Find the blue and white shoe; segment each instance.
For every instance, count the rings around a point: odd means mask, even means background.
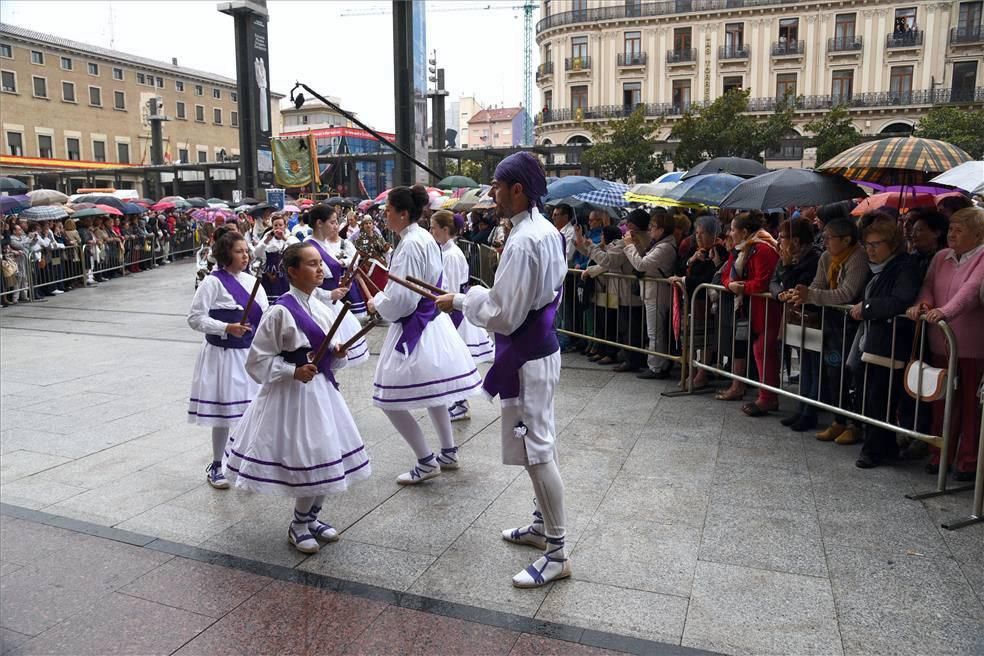
[[[339,535],[336,529],[329,524],[318,519],[318,515],[321,510],[321,506],[313,506],[307,514],[308,520],[307,527],[311,534],[318,540],[328,543],[334,542],[339,540]]]
[[[288,541],[291,544],[299,551],[306,554],[310,554],[317,553],[320,548],[319,544],[312,534],[310,534],[307,524],[307,515],[303,515],[295,511],[295,520],[291,522],[287,535]]]
[[[435,457],[440,466],[441,470],[456,470],[460,468],[459,455],[459,448],[457,446],[447,449],[442,448],[440,453]]]
[[[529,526],[510,529],[506,529],[502,531],[502,538],[507,541],[516,544],[530,546],[537,548],[541,550],[545,550],[547,546],[542,515],[539,510],[533,510],[534,520]]]
[[[206,480],[213,488],[220,489],[228,489],[230,486],[229,482],[222,471],[222,467],[220,462],[211,462],[206,469]]]
[[[416,465],[408,472],[398,476],[397,483],[401,485],[416,485],[441,474],[441,466],[433,453],[428,456],[418,460]]]
[[[547,537],[546,540],[548,547],[542,556],[513,577],[512,582],[516,588],[535,588],[544,586],[553,581],[570,577],[572,573],[571,561],[566,557],[565,542],[564,537],[554,538]]]
[[[450,422],[455,422],[470,419],[469,412],[469,406],[467,401],[457,401],[449,407]]]

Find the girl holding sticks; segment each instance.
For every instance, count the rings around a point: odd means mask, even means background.
[[[267,296],[254,277],[245,271],[250,261],[249,249],[243,235],[228,229],[213,244],[211,254],[218,266],[198,284],[187,319],[190,327],[206,335],[195,366],[188,409],[188,422],[210,427],[212,432],[212,459],[206,470],[207,481],[215,489],[225,489],[230,486],[222,471],[221,462],[230,428],[236,424],[256,394],[258,387],[246,373],[245,365],[254,330],[268,306]]]
[[[232,433],[225,452],[225,469],[236,488],[295,498],[293,519],[287,533],[288,541],[304,554],[319,551],[319,540],[329,543],[338,539],[338,531],[318,518],[326,494],[343,492],[353,482],[368,478],[371,470],[364,444],[333,374],[349,364],[346,354],[363,336],[347,305],[322,302],[314,291],[324,282],[324,262],[314,246],[294,243],[285,250],[282,262],[291,286],[270,309],[259,326],[246,359],[246,372],[261,386],[258,395]],[[355,333],[343,344],[346,320],[355,324]]]
[[[389,194],[386,209],[387,227],[400,235],[400,242],[392,254],[389,271],[389,284],[366,303],[370,312],[391,323],[382,347],[374,379],[373,403],[383,411],[414,452],[417,462],[410,470],[396,478],[399,484],[412,485],[439,475],[443,469],[458,469],[459,461],[448,411],[448,405],[478,392],[481,380],[470,353],[458,334],[450,318],[440,313],[434,303],[434,295],[423,289],[412,290],[404,286],[406,279],[415,278],[429,288],[441,288],[443,267],[441,252],[435,241],[417,222],[429,201],[427,191],[419,185],[412,188],[396,187]],[[439,456],[433,453],[411,411],[426,408],[440,440],[441,450]]]

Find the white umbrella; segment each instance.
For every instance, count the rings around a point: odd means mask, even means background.
[[[31,200],[31,206],[58,205],[67,203],[70,197],[56,190],[46,189],[40,189],[28,192],[28,196]]]
[[[984,192],[984,161],[967,161],[931,179],[930,182],[958,188],[973,193],[979,193]]]

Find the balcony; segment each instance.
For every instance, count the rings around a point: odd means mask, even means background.
[[[667,51],[666,58],[666,62],[669,64],[689,64],[697,62],[697,50],[693,48],[688,49],[677,49]]]
[[[984,26],[980,25],[970,26],[969,25],[955,27],[950,29],[949,40],[950,45],[960,45],[984,43]]]
[[[863,50],[863,40],[861,36],[852,36],[845,36],[829,38],[827,42],[827,49],[828,53],[853,53]]]
[[[805,51],[805,42],[802,40],[793,40],[789,41],[780,41],[772,43],[771,51],[772,57],[798,57],[803,55]]]
[[[720,46],[718,50],[718,60],[748,60],[750,57],[750,47],[746,45],[742,45],[738,46]]]
[[[553,75],[554,70],[554,66],[552,61],[548,61],[540,64],[536,72],[536,80],[538,83],[542,80]]]
[[[647,54],[644,52],[628,52],[626,53],[618,53],[617,58],[617,67],[644,67],[647,62]]]
[[[910,30],[907,32],[895,32],[886,36],[886,49],[904,49],[921,47],[923,43],[923,30]]]
[[[571,57],[565,59],[565,71],[572,72],[589,72],[591,68],[591,60],[590,56],[581,56],[579,57]]]

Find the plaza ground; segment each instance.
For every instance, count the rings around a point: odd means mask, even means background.
[[[373,478],[329,500],[322,515],[341,531],[341,540],[310,557],[296,552],[284,540],[291,506],[284,498],[212,490],[203,480],[210,449],[207,430],[186,424],[187,387],[201,339],[184,322],[193,289],[191,264],[175,264],[0,313],[0,637],[3,654],[354,653],[594,654],[605,650],[641,653],[818,654],[984,654],[984,523],[950,533],[939,522],[970,512],[968,492],[918,503],[903,496],[934,486],[919,464],[863,471],[852,466],[858,451],[783,430],[775,418],[753,419],[708,396],[662,398],[671,383],[643,381],[566,356],[556,406],[562,469],[566,482],[573,578],[531,592],[513,589],[509,578],[535,558],[536,551],[503,543],[498,531],[528,521],[533,491],[522,469],[500,465],[498,407],[475,399],[471,421],[455,424],[464,467],[415,488],[400,488],[393,479],[412,465],[411,451],[369,400],[374,363],[340,374],[340,383],[372,456]]]

